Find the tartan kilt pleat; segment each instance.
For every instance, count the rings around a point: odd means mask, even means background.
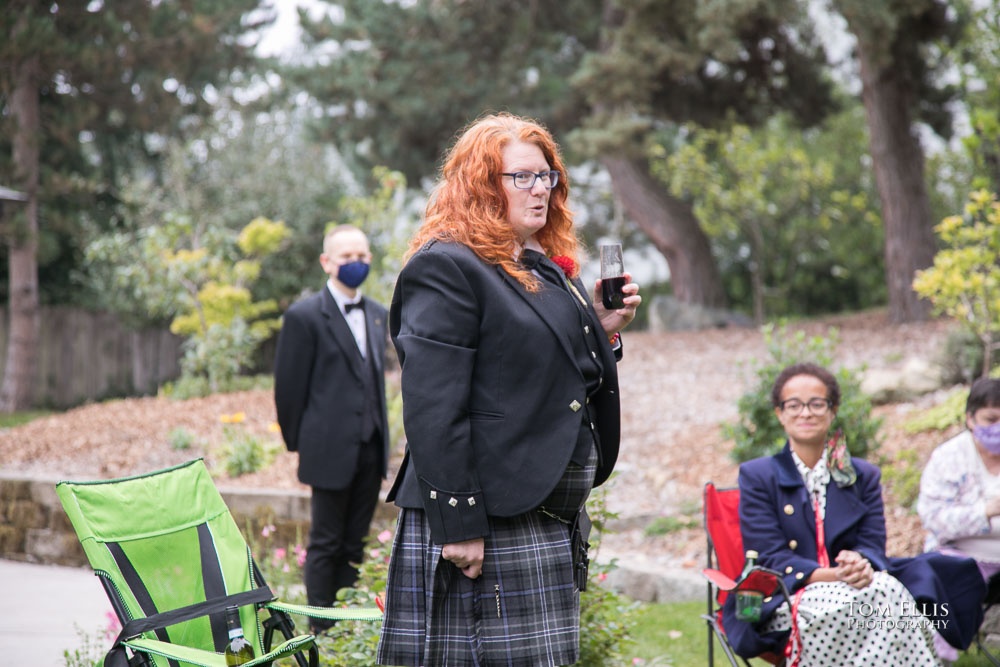
[[[512,517],[490,517],[481,577],[472,581],[453,564],[440,558],[441,545],[433,544],[425,515],[422,509],[401,509],[387,577],[386,605],[376,661],[381,665],[479,667],[497,665],[524,667],[571,665],[579,658],[579,593],[574,581],[569,524],[537,510]],[[571,465],[546,501],[546,509],[556,511],[582,507],[592,486],[596,467],[596,451],[584,467]],[[558,501],[568,507],[552,507]]]

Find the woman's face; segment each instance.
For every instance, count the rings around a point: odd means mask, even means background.
[[[508,211],[508,221],[523,243],[547,223],[548,203],[551,191],[545,188],[540,179],[536,179],[530,189],[516,189],[511,176],[502,176],[502,182],[507,199]],[[503,152],[503,173],[512,173],[523,171],[538,173],[551,169],[541,149],[535,144],[518,141],[514,141],[506,146]]]
[[[820,380],[812,375],[795,375],[786,382],[780,393],[781,405],[786,405],[787,401],[794,400],[804,405],[798,414],[793,415],[790,408],[775,407],[775,413],[791,442],[806,445],[823,444],[836,413],[836,408],[828,408],[823,415],[816,415],[808,405],[811,400],[828,398],[827,386]]]
[[[990,426],[1000,421],[1000,407],[995,407],[985,406],[980,408],[971,414],[967,413],[967,426],[970,431],[974,430],[976,426]]]

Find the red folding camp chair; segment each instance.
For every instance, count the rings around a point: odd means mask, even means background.
[[[707,568],[701,571],[708,581],[707,604],[707,613],[702,616],[708,626],[708,648],[709,666],[714,665],[714,644],[713,637],[718,638],[732,666],[739,667],[735,654],[726,637],[722,622],[722,607],[729,594],[738,590],[756,590],[767,596],[781,593],[789,601],[790,596],[778,572],[759,566],[754,567],[746,577],[741,577],[745,561],[738,515],[739,488],[717,489],[713,482],[707,482],[704,488],[704,521],[707,539]],[[757,656],[776,666],[783,661],[783,657],[770,653]],[[749,662],[743,659],[744,664],[750,666]]]

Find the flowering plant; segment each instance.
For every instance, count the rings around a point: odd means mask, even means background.
[[[554,263],[562,269],[567,278],[572,278],[576,276],[578,272],[578,264],[571,258],[564,255],[557,255],[550,258]]]

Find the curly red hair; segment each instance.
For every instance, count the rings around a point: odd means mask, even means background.
[[[551,190],[546,224],[534,236],[548,255],[565,255],[578,264],[578,242],[572,225],[572,214],[567,206],[568,178],[558,147],[548,130],[536,122],[507,113],[485,116],[468,126],[446,156],[439,181],[427,206],[424,223],[410,242],[407,258],[432,239],[462,243],[474,251],[483,261],[500,266],[529,290],[534,292],[540,287],[537,279],[513,258],[520,240],[508,220],[507,198],[502,184],[503,152],[509,143],[518,141],[538,145],[552,169],[560,173],[557,185]]]

